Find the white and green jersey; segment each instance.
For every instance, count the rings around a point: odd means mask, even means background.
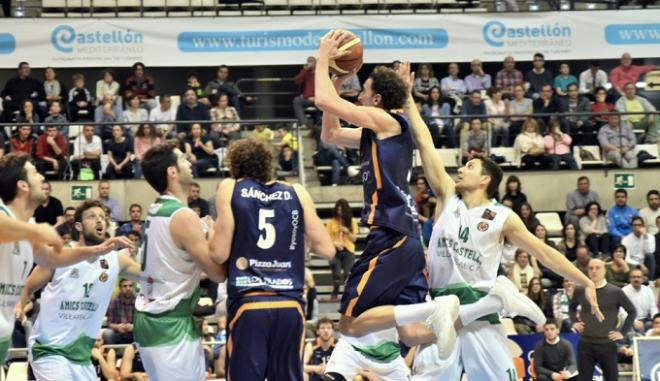
[[[136,310],[152,314],[160,314],[175,309],[182,300],[190,299],[198,287],[200,281],[202,270],[190,254],[180,248],[174,243],[170,229],[171,222],[176,214],[189,208],[179,200],[171,196],[161,196],[150,206],[145,226],[141,254],[143,270],[143,280],[140,284],[140,292],[136,300]]]
[[[460,197],[455,196],[446,205],[439,219],[435,223],[429,245],[429,252],[427,263],[431,293],[433,297],[450,294],[457,295],[463,304],[473,303],[487,293],[495,283],[502,256],[503,242],[502,232],[504,225],[512,211],[494,200],[487,205],[469,209]]]
[[[31,243],[27,241],[20,241],[4,244],[0,244],[0,363],[4,360],[14,326],[14,308],[20,297],[26,280],[33,266],[34,261],[33,256],[33,251]],[[4,213],[12,219],[16,218],[9,208],[0,202],[0,213]]]
[[[75,363],[88,365],[91,361],[91,350],[102,326],[119,273],[118,253],[113,251],[92,261],[83,261],[66,267],[55,269],[51,280],[44,289],[41,295],[40,311],[29,340],[31,356],[34,360],[47,356],[62,356]]]

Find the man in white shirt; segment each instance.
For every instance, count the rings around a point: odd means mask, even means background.
[[[459,72],[459,68],[457,63],[450,63],[448,67],[448,73],[449,75],[441,80],[441,90],[443,95],[447,96],[450,94],[454,94],[460,97],[464,97],[467,91],[466,86],[464,80],[458,77]]]
[[[590,68],[582,72],[579,77],[579,93],[584,96],[588,96],[593,102],[594,98],[595,89],[598,87],[605,87],[608,81],[608,77],[606,72],[599,69],[599,63],[596,61],[592,61],[590,64]]]
[[[633,265],[639,265],[643,272],[652,278],[656,266],[654,254],[655,250],[655,237],[648,233],[644,221],[641,217],[634,217],[632,220],[633,232],[623,237],[621,243],[627,248],[627,262]]]
[[[648,234],[655,236],[658,232],[658,227],[656,224],[656,220],[660,215],[660,192],[654,189],[649,191],[646,196],[648,206],[644,208],[640,209],[639,213],[648,228]]]
[[[172,107],[171,96],[164,94],[159,97],[160,102],[160,106],[150,110],[149,121],[155,123],[155,128],[163,138],[171,137],[175,137],[174,131],[175,125],[172,123],[167,123],[175,121],[176,117],[176,109]]]
[[[101,166],[100,159],[102,152],[102,142],[100,137],[95,134],[95,127],[91,125],[85,125],[83,128],[83,133],[76,138],[74,142],[74,154],[71,159],[71,163],[74,173],[74,179],[78,179],[82,168],[89,168],[93,173],[93,179],[99,179],[100,177]],[[90,180],[86,178],[80,178],[84,180]]]
[[[638,332],[643,333],[652,326],[654,316],[659,313],[653,291],[649,287],[642,284],[643,276],[642,270],[636,269],[630,272],[630,284],[622,288],[623,291],[633,304],[636,310],[637,316],[633,325],[634,330]]]

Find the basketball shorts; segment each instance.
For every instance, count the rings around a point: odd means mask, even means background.
[[[333,373],[342,375],[347,380],[352,380],[363,370],[369,370],[375,373],[384,381],[404,381],[410,379],[410,372],[403,358],[399,355],[389,361],[378,361],[366,356],[354,349],[352,345],[342,338],[337,343],[330,359],[326,367],[326,373]]]
[[[381,227],[371,230],[367,238],[367,245],[363,253],[355,263],[346,281],[339,312],[347,316],[355,317],[372,307],[384,305],[400,305],[420,303],[424,301],[428,290],[427,280],[424,274],[425,260],[423,248],[419,239],[411,237],[387,228]]]
[[[30,363],[33,373],[37,380],[42,381],[81,381],[96,380],[97,376],[94,367],[91,363],[86,365],[74,363],[61,356],[47,356],[34,360],[30,357]]]

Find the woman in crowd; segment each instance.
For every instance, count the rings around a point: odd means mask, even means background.
[[[514,145],[514,149],[517,157],[520,157],[521,163],[528,169],[533,169],[538,164],[541,168],[545,168],[549,167],[551,161],[550,157],[546,155],[544,139],[542,135],[539,132],[539,126],[537,120],[530,118],[524,122],[523,128],[523,132],[517,136]]]
[[[492,87],[486,91],[489,97],[490,98],[484,101],[491,125],[492,125],[492,138],[491,147],[506,146],[509,144],[509,123],[507,118],[497,117],[498,116],[509,114],[508,105],[502,98],[502,90],[496,87]]]
[[[515,115],[510,118],[509,136],[509,141],[508,146],[512,146],[518,134],[522,131],[524,122],[533,114],[533,101],[530,99],[525,97],[525,88],[521,85],[515,85],[512,99],[508,101],[508,113],[511,115]]]
[[[527,198],[525,194],[521,190],[521,183],[518,177],[514,175],[510,175],[506,180],[505,191],[502,201],[506,200],[510,200],[512,204],[512,209],[518,214],[523,203],[527,203]]]
[[[520,249],[516,249],[514,258],[515,263],[512,266],[508,276],[512,281],[521,291],[526,292],[532,278],[541,276],[541,272],[535,258],[530,256],[528,253]]]
[[[135,167],[135,178],[141,178],[143,173],[141,166],[141,161],[148,150],[153,147],[161,144],[161,139],[156,134],[155,128],[152,124],[146,123],[140,125],[134,139]]]
[[[561,162],[565,162],[570,169],[578,169],[577,163],[572,155],[571,148],[572,138],[566,133],[562,132],[560,123],[558,119],[552,118],[549,123],[549,133],[543,138],[544,140],[546,154],[551,158],[551,167],[554,171],[560,169]]]
[[[105,96],[109,96],[112,98],[112,102],[116,103],[118,99],[120,87],[119,83],[115,80],[116,76],[113,70],[109,69],[105,69],[102,73],[102,78],[96,84],[96,100],[97,104],[101,104]]]
[[[437,200],[430,188],[427,181],[425,177],[421,176],[416,179],[417,193],[415,198],[419,220],[422,224],[426,222],[433,217],[434,210]]]
[[[228,142],[231,140],[240,138],[240,123],[224,123],[214,123],[210,126],[212,131],[210,134],[211,139],[213,139],[216,147],[223,147],[228,146]],[[211,119],[215,122],[224,121],[236,121],[240,120],[239,114],[235,108],[229,105],[229,98],[227,94],[221,93],[218,96],[217,105],[210,110]]]
[[[454,148],[456,145],[456,136],[452,121],[450,117],[451,113],[451,108],[450,104],[446,102],[442,103],[442,96],[440,87],[435,86],[430,89],[428,100],[424,104],[422,108],[422,114],[432,135],[436,146],[441,147],[443,145],[448,148]]]
[[[106,169],[106,174],[109,179],[127,179],[133,177],[133,167],[132,162],[133,146],[132,141],[124,136],[124,128],[118,124],[112,127],[112,138],[107,144],[108,165]]]
[[[355,243],[357,239],[358,228],[357,221],[353,218],[351,210],[347,200],[343,199],[339,199],[334,206],[331,219],[326,223],[326,228],[331,237],[336,249],[336,253],[335,258],[330,261],[333,281],[333,288],[331,296],[331,300],[338,300],[338,296],[340,285],[343,284],[353,265],[355,258]]]
[[[533,233],[535,232],[536,226],[540,224],[539,220],[535,217],[535,213],[531,206],[528,202],[524,202],[521,206],[519,215],[521,219],[529,231]]]
[[[213,168],[218,169],[218,159],[215,154],[211,140],[206,136],[206,132],[199,123],[194,123],[191,127],[191,137],[184,142],[185,151],[189,160],[193,165],[193,171],[196,177],[208,171]]]
[[[44,75],[45,79],[44,84],[44,89],[46,96],[46,100],[49,107],[52,102],[56,101],[63,102],[63,97],[67,94],[65,86],[56,78],[56,73],[53,67],[47,67],[44,71]]]
[[[433,69],[430,63],[423,63],[419,65],[417,72],[417,76],[415,79],[413,86],[413,91],[414,97],[417,102],[424,102],[428,101],[430,89],[433,87],[440,87],[440,83],[434,75]]]
[[[127,109],[123,111],[122,118],[124,122],[139,123],[137,124],[128,124],[124,126],[130,129],[133,136],[139,127],[140,123],[148,122],[149,119],[147,110],[141,107],[141,103],[140,98],[136,95],[132,95],[128,100],[128,105]]]
[[[625,246],[621,245],[616,245],[612,252],[612,259],[606,263],[606,280],[615,286],[622,287],[626,286],[629,282],[629,277],[631,269],[629,264],[626,261],[627,250]]]
[[[589,247],[589,251],[595,256],[605,255],[609,255],[610,249],[610,238],[608,231],[607,221],[598,202],[589,202],[585,207],[585,215],[581,217],[579,221],[581,240]]]
[[[571,223],[567,223],[564,227],[562,231],[562,239],[558,246],[558,250],[564,254],[569,261],[574,261],[577,257],[577,246],[579,242],[577,238],[577,230],[575,225]]]

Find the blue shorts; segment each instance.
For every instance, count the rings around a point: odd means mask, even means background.
[[[305,319],[303,304],[297,300],[264,292],[259,292],[254,296],[244,296],[238,299],[228,301],[227,351],[226,372],[228,380],[236,381],[249,380],[280,380],[303,381],[303,354],[305,334]]]
[[[367,240],[367,245],[363,253],[355,263],[346,281],[339,312],[346,316],[355,317],[373,307],[384,305],[400,305],[420,303],[424,301],[428,291],[428,283],[424,274],[425,262],[424,252],[420,240],[387,228],[379,227],[370,231]]]

